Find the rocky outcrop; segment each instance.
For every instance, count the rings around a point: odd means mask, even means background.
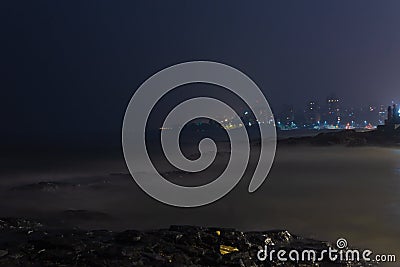
[[[168,229],[145,231],[128,230],[121,232],[115,232],[104,230],[89,231],[78,229],[59,229],[45,226],[40,223],[30,220],[5,218],[0,220],[0,266],[7,266],[158,266],[374,266],[363,262],[331,262],[325,261],[316,263],[308,262],[288,262],[284,264],[275,260],[260,261],[257,257],[258,251],[268,245],[272,249],[296,250],[311,249],[319,252],[333,246],[329,243],[295,236],[284,230],[257,232],[243,232],[233,229],[211,228],[188,226],[172,226]]]
[[[295,137],[279,140],[278,145],[303,145],[326,146],[338,145],[347,146],[364,146],[368,145],[373,146],[396,146],[400,145],[400,134],[396,132],[387,132],[380,130],[375,130],[363,132],[358,132],[354,130],[339,130],[341,131],[324,132],[314,136],[301,137],[293,138]]]

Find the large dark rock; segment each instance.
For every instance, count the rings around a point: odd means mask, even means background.
[[[275,260],[259,261],[256,253],[267,244],[270,248],[290,250],[313,249],[318,252],[331,247],[330,243],[295,236],[284,230],[257,232],[241,232],[234,229],[208,228],[189,226],[172,226],[168,229],[145,231],[128,230],[123,232],[113,232],[104,230],[88,231],[77,229],[55,229],[30,220],[5,218],[0,220],[0,266],[133,266],[137,265],[148,266],[374,266],[363,262],[330,262],[326,261],[317,263],[305,262],[288,262],[284,264]]]
[[[400,146],[400,132],[387,132],[380,130],[374,130],[362,132],[358,132],[354,130],[335,130],[330,132],[322,132],[315,136],[295,137],[279,140],[278,143],[280,145],[303,145],[326,146],[338,145],[347,146],[364,146],[368,145],[373,146]]]

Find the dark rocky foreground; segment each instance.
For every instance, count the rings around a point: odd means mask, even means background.
[[[310,249],[321,251],[330,247],[330,243],[303,238],[293,235],[286,231],[242,232],[233,229],[207,228],[188,226],[172,226],[168,229],[145,231],[128,230],[123,232],[114,232],[103,230],[88,231],[75,228],[71,229],[56,229],[31,220],[3,218],[0,222],[0,266],[133,266],[137,265],[146,266],[374,266],[361,262],[332,262],[306,263],[287,262],[284,264],[276,260],[272,261],[258,261],[257,256],[258,250],[268,244],[269,248],[290,250],[295,249],[299,250]]]

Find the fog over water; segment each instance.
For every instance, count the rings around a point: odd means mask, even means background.
[[[251,194],[247,192],[250,177],[244,177],[236,188],[226,196],[213,204],[202,207],[188,209],[171,207],[158,202],[142,192],[130,176],[121,155],[84,157],[66,156],[63,160],[49,157],[33,157],[16,163],[6,162],[8,167],[1,170],[0,189],[0,209],[3,216],[32,217],[57,225],[77,225],[85,228],[132,229],[145,229],[167,227],[172,224],[184,224],[208,226],[231,227],[246,230],[286,229],[293,233],[319,239],[333,241],[341,237],[346,238],[351,245],[372,249],[377,253],[394,253],[400,256],[400,181],[400,149],[368,147],[360,148],[334,147],[278,147],[275,161],[269,176],[259,190]],[[202,180],[198,176],[176,178]],[[58,184],[36,184],[44,181],[58,182]],[[21,167],[13,170],[16,165]]]

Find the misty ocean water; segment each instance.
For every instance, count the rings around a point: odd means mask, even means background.
[[[52,163],[50,159],[36,163],[34,158],[29,163],[20,163],[22,167],[16,170],[2,170],[0,182],[1,196],[0,209],[3,216],[35,218],[56,225],[71,225],[85,228],[130,229],[148,229],[164,227],[175,224],[227,227],[248,230],[287,229],[292,233],[318,239],[333,241],[342,237],[347,239],[350,245],[370,249],[377,253],[393,253],[400,257],[400,154],[400,149],[372,147],[351,148],[345,147],[285,147],[278,147],[274,164],[268,177],[259,190],[251,194],[247,190],[250,177],[244,177],[236,187],[226,196],[213,204],[197,208],[176,208],[161,203],[151,198],[138,187],[128,173],[123,159],[119,156],[88,157],[77,160],[70,158],[60,163]],[[195,175],[176,179],[200,180],[204,178]],[[47,185],[39,182],[52,182]]]

